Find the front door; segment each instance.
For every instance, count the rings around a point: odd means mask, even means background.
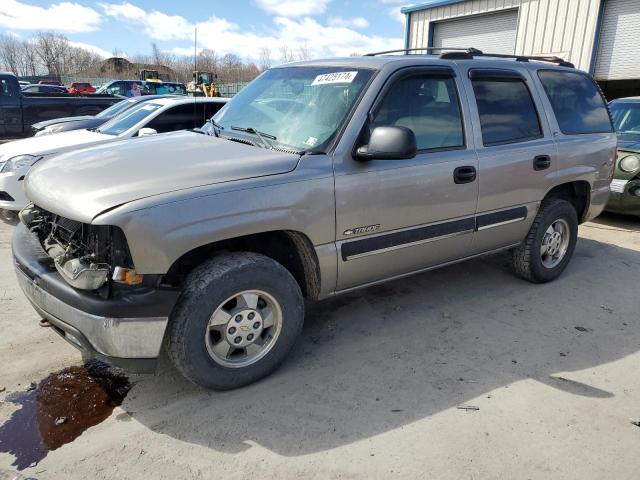
[[[366,144],[371,131],[377,126],[402,126],[410,128],[415,133],[419,150],[415,158],[407,160],[380,160],[360,161],[350,157],[335,163],[336,214],[338,261],[338,291],[417,271],[464,256],[470,247],[473,236],[478,190],[476,174],[477,160],[470,134],[464,125],[469,113],[452,69],[448,67],[401,70],[392,77],[373,107],[359,144]]]

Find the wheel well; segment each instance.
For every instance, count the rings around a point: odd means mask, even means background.
[[[181,285],[188,274],[198,265],[220,252],[229,251],[246,251],[258,253],[269,257],[283,265],[292,275],[299,285],[304,296],[311,299],[317,299],[320,292],[320,272],[317,257],[313,245],[306,235],[295,231],[273,231],[224,240],[201,246],[186,253],[174,262],[165,276],[163,282],[176,286]]]
[[[575,208],[579,221],[581,222],[585,215],[590,201],[590,184],[585,181],[577,181],[558,185],[549,191],[543,200],[543,202],[552,198],[561,198],[570,202]]]

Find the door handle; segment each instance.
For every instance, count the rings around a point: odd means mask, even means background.
[[[455,169],[453,174],[454,182],[457,184],[471,183],[471,182],[475,181],[477,175],[475,167],[471,166],[462,166]]]
[[[534,158],[533,163],[533,167],[535,171],[539,171],[547,169],[551,166],[551,160],[549,156],[547,155],[539,155]]]

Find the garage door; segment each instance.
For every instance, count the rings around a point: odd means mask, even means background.
[[[598,80],[612,80],[640,78],[640,63],[638,59],[640,40],[640,0],[605,0],[604,14],[602,19],[599,48],[596,62],[595,75]]]
[[[474,47],[486,52],[506,54],[513,54],[515,50],[518,10],[514,9],[503,12],[471,16],[458,19],[441,21],[434,24],[433,47]]]

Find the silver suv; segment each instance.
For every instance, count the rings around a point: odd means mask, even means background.
[[[179,371],[195,383],[208,388],[230,389],[251,383],[269,374],[284,360],[302,330],[305,299],[316,300],[500,250],[510,250],[514,272],[532,282],[548,282],[558,277],[568,264],[576,245],[578,224],[599,215],[607,201],[616,153],[616,139],[604,99],[591,77],[556,58],[498,58],[471,50],[433,55],[386,55],[304,62],[270,69],[245,88],[200,130],[165,134],[66,153],[35,165],[25,179],[26,194],[33,204],[21,213],[22,224],[15,231],[13,245],[18,281],[35,308],[62,336],[89,355],[135,371],[152,371],[163,346]]]

